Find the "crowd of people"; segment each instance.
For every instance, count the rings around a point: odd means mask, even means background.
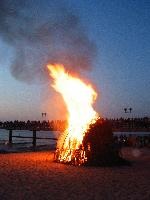
[[[150,132],[150,118],[145,117],[147,118],[130,118],[126,119],[122,118],[118,119],[100,119],[103,121],[108,122],[111,126],[114,133],[114,140],[117,146],[122,146],[144,147],[146,146],[150,147],[150,134],[139,135],[138,133],[141,132]],[[31,120],[25,121],[19,121],[15,120],[17,121],[7,121],[1,122],[0,120],[0,129],[6,129],[11,130],[9,129],[16,130],[34,130],[55,131],[62,131],[62,132],[66,129],[67,125],[67,121],[63,120],[59,120],[45,121],[46,120],[40,121],[29,121]],[[137,132],[137,134],[132,134],[132,132]],[[128,131],[128,134],[123,133]]]
[[[145,147],[150,147],[150,134],[144,135],[137,135],[139,134],[131,135],[133,134],[125,135],[121,135],[123,134],[117,136],[117,135],[114,136],[114,140],[117,146],[118,145],[120,147],[126,146],[127,148],[127,146],[132,147],[138,147],[136,148]]]
[[[112,126],[112,129],[115,131],[120,131],[118,130],[125,131],[131,131],[129,130],[136,131],[142,130],[145,131],[150,131],[150,118],[146,117],[142,118],[128,118],[124,119],[126,118],[114,119],[105,119],[109,121]]]
[[[45,121],[47,120],[39,121],[29,121],[31,120],[25,121],[21,121],[15,120],[17,121],[10,121],[0,122],[0,128],[7,129],[32,130],[32,129],[43,130],[49,130],[62,131],[66,129],[67,123],[65,120],[59,120]],[[111,124],[113,132],[114,131],[150,131],[150,118],[146,117],[142,118],[130,118],[124,119],[126,118],[112,119],[103,119],[101,120],[107,121]]]
[[[59,120],[45,121],[46,120],[40,121],[29,121],[31,120],[25,121],[20,121],[16,120],[14,121],[10,121],[0,122],[0,127],[1,129],[5,129],[22,130],[43,130],[47,131],[45,130],[56,131],[61,131],[65,130],[66,125],[66,121]]]

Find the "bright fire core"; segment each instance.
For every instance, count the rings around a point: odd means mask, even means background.
[[[62,95],[68,111],[68,126],[67,128],[59,139],[58,141],[57,148],[59,148],[61,152],[60,155],[59,160],[64,162],[68,162],[71,161],[73,155],[75,150],[78,149],[82,142],[84,135],[90,124],[95,122],[98,116],[98,115],[92,106],[95,100],[96,100],[97,94],[94,90],[91,85],[85,84],[83,81],[76,77],[74,77],[66,72],[64,66],[59,64],[56,64],[52,65],[50,64],[47,66],[50,72],[50,75],[53,79],[53,83],[52,87],[58,92]]]

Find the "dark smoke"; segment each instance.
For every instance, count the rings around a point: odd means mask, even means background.
[[[36,77],[39,79],[43,79],[47,76],[46,65],[48,63],[62,63],[70,70],[76,71],[84,69],[88,69],[92,65],[92,61],[96,53],[96,48],[94,43],[90,41],[85,31],[80,22],[79,17],[73,14],[73,11],[68,8],[58,1],[54,1],[50,2],[43,0],[0,0],[0,37],[10,45],[14,47],[15,53],[15,57],[13,62],[11,66],[11,73],[16,79],[25,81],[30,82]]]

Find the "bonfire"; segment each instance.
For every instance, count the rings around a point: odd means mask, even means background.
[[[68,125],[65,131],[63,132],[58,140],[57,146],[55,154],[55,161],[63,163],[68,163],[76,165],[83,165],[91,163],[95,163],[95,159],[99,160],[98,156],[100,155],[102,158],[102,153],[96,152],[97,151],[106,151],[107,147],[107,146],[112,144],[112,131],[104,125],[106,128],[107,135],[105,136],[109,136],[106,143],[105,143],[104,137],[98,137],[103,134],[103,125],[99,116],[97,112],[94,110],[93,105],[97,97],[97,94],[92,85],[84,82],[78,77],[73,76],[66,71],[63,65],[59,64],[50,64],[46,67],[48,67],[50,75],[53,79],[53,83],[52,86],[55,90],[61,94],[66,105],[68,113]],[[102,145],[106,148],[94,148],[97,146]],[[91,127],[95,127],[95,135],[93,132],[93,128]],[[97,143],[94,142],[96,139]],[[102,138],[104,141],[101,141]]]

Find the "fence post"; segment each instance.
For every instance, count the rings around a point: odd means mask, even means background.
[[[12,142],[12,130],[10,128],[9,133],[9,143],[11,146]]]
[[[33,130],[33,143],[32,141],[33,147],[36,147],[36,130]]]

